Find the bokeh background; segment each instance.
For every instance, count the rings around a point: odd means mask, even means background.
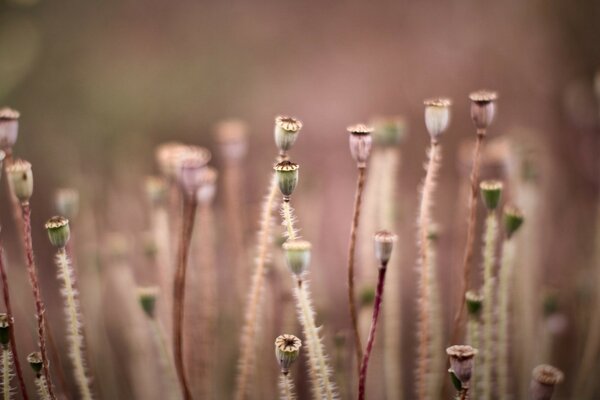
[[[458,285],[455,274],[463,242],[460,214],[466,205],[459,202],[461,176],[460,143],[475,138],[469,115],[468,93],[482,87],[499,91],[498,114],[489,137],[510,137],[532,149],[539,171],[540,225],[536,242],[526,244],[537,249],[542,272],[536,290],[556,290],[570,327],[556,340],[556,359],[568,377],[565,392],[573,391],[574,379],[587,327],[575,324],[590,312],[600,267],[595,252],[600,174],[600,105],[594,93],[594,75],[600,64],[600,3],[594,0],[562,1],[379,1],[375,2],[269,1],[87,1],[1,0],[0,5],[0,103],[21,111],[20,136],[14,153],[31,161],[35,172],[34,232],[44,289],[51,293],[57,286],[42,223],[53,213],[52,194],[57,187],[76,186],[82,194],[82,209],[97,222],[89,235],[98,241],[78,244],[85,260],[95,259],[84,251],[87,245],[96,249],[108,232],[122,232],[127,239],[136,276],[146,279],[141,235],[148,227],[147,206],[143,193],[143,177],[156,172],[153,148],[163,141],[178,140],[215,149],[214,123],[233,116],[247,122],[251,143],[239,192],[244,201],[244,224],[248,243],[253,241],[258,211],[275,153],[272,138],[273,118],[279,114],[291,114],[303,120],[305,126],[291,157],[302,166],[301,196],[297,206],[304,235],[316,245],[315,299],[330,334],[348,327],[345,313],[333,311],[345,305],[345,259],[356,171],[348,150],[346,126],[380,115],[403,115],[408,127],[402,151],[399,198],[404,246],[402,296],[406,321],[403,330],[405,353],[410,360],[414,295],[414,218],[428,137],[424,129],[422,100],[439,94],[454,99],[452,125],[443,140],[444,156],[435,213],[442,230],[440,267],[441,290],[451,298]],[[3,241],[14,264],[21,262],[8,207],[2,206]],[[105,385],[121,385],[111,395],[128,399],[128,382],[118,375]],[[24,271],[12,270],[16,287],[27,291]],[[48,298],[50,317],[61,318],[59,301]],[[444,313],[448,326],[455,306],[449,300]],[[234,368],[224,372],[223,386],[233,382]],[[227,278],[227,262],[219,265],[221,280]],[[31,302],[25,295],[20,303],[25,311]],[[411,370],[407,368],[404,381],[410,382]],[[214,164],[219,167],[223,161],[215,156]]]

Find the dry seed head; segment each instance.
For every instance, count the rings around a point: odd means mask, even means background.
[[[155,154],[155,158],[161,172],[164,176],[170,179],[175,179],[178,167],[178,161],[181,155],[185,150],[186,146],[178,142],[166,142],[156,147]]]
[[[9,343],[10,339],[10,331],[11,327],[14,322],[12,318],[8,318],[10,317],[5,313],[0,313],[0,345],[1,343],[4,347],[5,346]]]
[[[459,380],[463,383],[463,386],[468,386],[472,375],[474,361],[474,357],[479,351],[468,345],[454,345],[446,349],[446,352],[450,359],[450,365],[451,369]]]
[[[479,134],[485,134],[486,129],[493,121],[495,115],[496,107],[497,93],[492,91],[482,90],[473,92],[468,96],[471,101],[471,118]]]
[[[350,133],[349,140],[350,149],[352,156],[356,162],[358,168],[365,168],[371,152],[372,144],[372,137],[373,127],[362,124],[357,124],[347,128],[347,131]]]
[[[555,385],[560,383],[564,380],[564,375],[561,371],[554,367],[549,365],[539,365],[533,369],[530,387],[530,395],[532,400],[550,400],[553,394]]]
[[[49,239],[52,245],[58,248],[64,248],[68,242],[70,237],[70,232],[69,221],[67,218],[60,216],[55,216],[46,221],[45,228],[47,231]]]
[[[289,334],[284,334],[277,337],[275,341],[275,353],[277,361],[278,361],[283,374],[287,375],[290,367],[293,363],[298,358],[302,344],[300,339],[293,335]]]
[[[504,209],[504,225],[507,238],[511,238],[514,233],[520,228],[524,221],[524,217],[521,211],[517,208],[513,206],[506,206]]]
[[[275,123],[274,134],[275,142],[280,152],[285,153],[291,148],[297,139],[298,134],[303,125],[301,121],[295,118],[287,116],[277,116],[275,119]]]
[[[394,244],[398,236],[388,231],[383,230],[375,233],[374,236],[375,251],[375,255],[380,264],[379,267],[386,266],[391,256]]]
[[[380,117],[373,120],[374,131],[373,132],[373,140],[375,144],[384,147],[392,147],[398,145],[403,140],[406,135],[406,122],[403,117],[390,117],[384,118]]]
[[[498,206],[500,202],[503,187],[503,183],[499,181],[495,180],[488,180],[480,182],[480,188],[482,197],[484,204],[489,211],[495,210]]]
[[[21,203],[27,203],[31,197],[33,192],[33,180],[32,167],[30,163],[21,159],[17,159],[7,169],[7,173],[10,183],[15,195]]]
[[[27,361],[35,373],[38,374],[40,373],[43,365],[42,357],[40,352],[31,352],[27,357]]]
[[[18,137],[18,128],[20,113],[17,111],[6,107],[1,109],[0,110],[0,149],[6,151],[10,151],[16,142]]]
[[[425,109],[425,124],[432,140],[436,141],[443,132],[448,128],[450,120],[450,113],[451,101],[446,98],[437,98],[435,99],[429,99],[424,101]]]
[[[299,276],[307,270],[310,263],[311,255],[311,246],[310,242],[303,240],[292,240],[284,243],[282,247],[285,253],[285,257],[289,268],[295,275]]]
[[[179,160],[177,161],[178,167],[178,171],[177,178],[180,185],[185,194],[190,198],[194,198],[203,181],[204,170],[211,157],[211,153],[207,149],[196,146],[186,146],[186,150],[181,154]]]
[[[154,318],[156,301],[159,294],[159,288],[155,286],[151,286],[149,287],[138,287],[136,291],[139,303],[146,315],[151,318]]]
[[[208,166],[203,169],[201,176],[201,181],[200,186],[196,193],[196,198],[199,203],[207,205],[212,203],[216,192],[218,173],[214,167]]]
[[[278,163],[273,167],[276,173],[277,178],[278,186],[281,192],[284,197],[284,200],[288,200],[297,185],[298,181],[299,173],[299,165],[292,162],[288,160],[283,161]]]
[[[76,189],[70,188],[61,188],[56,190],[54,197],[55,207],[58,213],[70,219],[74,219],[77,215],[79,210],[79,193]]]
[[[245,122],[235,119],[230,119],[218,123],[215,128],[215,137],[220,146],[222,154],[226,160],[233,160],[237,161],[243,159],[247,152],[248,145],[247,132],[247,126]]]
[[[168,194],[168,188],[166,183],[164,179],[158,176],[148,176],[145,178],[144,185],[146,195],[150,203],[154,206],[159,206],[163,205],[166,201]]]

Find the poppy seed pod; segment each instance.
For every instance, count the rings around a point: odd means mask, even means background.
[[[149,318],[153,318],[155,314],[155,308],[156,302],[159,292],[158,287],[152,286],[150,287],[141,287],[137,288],[137,295],[140,305],[145,313]]]
[[[282,247],[285,252],[285,256],[288,266],[293,273],[298,276],[302,274],[307,270],[310,263],[311,255],[311,245],[308,241],[300,240],[294,240],[283,243]]]
[[[54,198],[55,203],[55,207],[57,211],[60,215],[63,215],[67,218],[72,219],[76,217],[78,213],[79,209],[79,193],[76,189],[66,188],[61,188],[56,191]]]
[[[37,375],[39,375],[42,369],[43,365],[43,361],[40,352],[31,352],[27,357],[27,361],[33,370],[36,374]]]
[[[489,211],[495,210],[498,206],[500,202],[503,186],[502,182],[494,180],[487,180],[480,183],[480,188],[482,197],[484,204]]]
[[[299,165],[287,160],[281,162],[276,164],[274,167],[276,174],[278,186],[283,196],[286,201],[288,200],[297,185],[299,176]]]
[[[7,174],[9,178],[10,184],[16,197],[18,198],[21,203],[27,203],[31,197],[33,192],[33,180],[32,167],[30,163],[21,159],[17,159],[7,169]]]
[[[555,385],[560,383],[564,380],[564,375],[561,371],[554,367],[549,365],[539,365],[533,369],[530,387],[531,400],[550,400],[553,394]]]
[[[429,99],[424,101],[425,109],[425,124],[432,140],[437,140],[440,135],[448,128],[450,120],[450,114],[451,100],[444,98],[438,98],[436,99]]]
[[[373,122],[374,129],[373,134],[373,140],[376,145],[384,147],[392,147],[398,145],[403,140],[406,135],[406,123],[403,117],[390,117],[386,118],[376,118]]]
[[[474,358],[478,351],[470,346],[466,345],[455,345],[446,349],[446,352],[450,360],[450,367],[456,376],[462,383],[464,387],[468,387],[472,375],[474,363]]]
[[[275,120],[274,138],[277,146],[281,153],[287,152],[293,145],[297,139],[298,134],[303,125],[301,121],[289,116],[278,116]]]
[[[216,184],[218,173],[216,169],[212,167],[208,166],[202,171],[201,183],[199,188],[196,193],[196,197],[198,202],[202,204],[211,204],[215,196],[216,190]]]
[[[68,242],[70,237],[70,233],[69,220],[61,216],[55,216],[46,221],[45,228],[47,231],[49,239],[52,245],[58,248],[64,248]]]
[[[485,134],[486,129],[492,122],[495,115],[496,107],[497,93],[491,91],[481,90],[472,93],[468,96],[471,101],[471,118],[479,134]]]
[[[385,230],[383,231],[378,231],[374,236],[375,251],[375,255],[380,264],[379,268],[386,266],[391,256],[394,244],[397,238],[395,234]]]
[[[8,345],[10,341],[10,332],[13,321],[6,313],[0,313],[0,343],[4,346]]]
[[[524,221],[524,217],[520,210],[515,207],[509,206],[504,208],[504,225],[507,238],[511,238],[514,233],[520,228]]]
[[[358,168],[365,168],[372,148],[372,136],[373,128],[363,124],[357,124],[347,128],[347,130],[350,134],[349,141],[350,149],[352,156],[356,162]]]
[[[6,151],[10,151],[16,142],[18,137],[18,127],[20,114],[18,111],[8,108],[2,108],[0,111],[0,149]]]
[[[469,316],[476,318],[480,316],[483,304],[483,296],[479,293],[470,290],[466,292],[465,297],[465,301],[467,309]]]
[[[226,161],[238,161],[244,158],[248,150],[247,125],[241,120],[232,119],[219,122],[216,126],[215,133],[215,138],[220,148],[221,153]]]
[[[289,334],[284,334],[277,337],[275,341],[275,352],[276,358],[280,366],[282,372],[285,376],[289,373],[289,369],[293,363],[298,358],[302,344],[300,339],[293,335]]]
[[[186,150],[181,155],[178,162],[179,166],[178,180],[181,187],[185,194],[190,198],[194,198],[203,181],[204,169],[208,163],[211,157],[210,152],[205,148],[194,146],[188,146]]]
[[[169,179],[175,179],[177,176],[179,159],[185,151],[186,147],[184,144],[177,142],[168,142],[158,145],[155,151],[155,158],[162,175]]]

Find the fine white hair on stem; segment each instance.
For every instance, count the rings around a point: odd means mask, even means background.
[[[281,400],[295,400],[296,396],[294,390],[294,385],[291,379],[290,373],[286,374],[281,373],[279,380],[279,386],[280,390]]]
[[[48,386],[45,377],[42,375],[40,375],[36,377],[34,382],[35,384],[39,399],[40,400],[50,400],[51,398],[48,390]]]
[[[13,361],[12,352],[9,346],[2,346],[1,358],[2,356],[2,367],[1,371],[2,385],[2,396],[3,400],[9,400],[13,398],[14,391],[10,384],[13,376]]]
[[[300,238],[299,233],[298,235],[299,230],[295,226],[297,219],[294,213],[294,209],[293,209],[288,201],[284,201],[282,204],[281,209],[282,225],[286,228],[285,234],[288,240],[296,240]]]

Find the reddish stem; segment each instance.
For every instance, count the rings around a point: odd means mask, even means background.
[[[15,337],[14,328],[14,324],[9,331],[10,337],[10,344],[17,376],[21,393],[24,400],[28,400],[29,398],[27,392],[19,359]],[[7,315],[11,324],[13,324],[13,317],[8,282],[4,261],[4,250],[0,246],[0,277],[2,281],[2,285],[3,297]]]
[[[374,343],[377,324],[381,308],[384,289],[384,285],[387,263],[382,263],[379,269],[378,280],[377,286],[371,326],[365,351],[360,368],[359,381],[359,389],[358,400],[365,400],[365,393],[367,370],[370,357]]]

